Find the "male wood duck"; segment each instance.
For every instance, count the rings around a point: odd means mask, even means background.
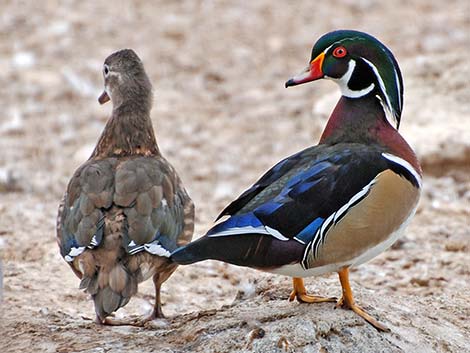
[[[81,280],[80,288],[86,290],[93,298],[97,322],[101,324],[142,326],[146,321],[163,316],[160,298],[160,287],[176,269],[177,265],[169,260],[170,252],[191,240],[194,226],[194,206],[174,169],[162,156],[157,145],[150,117],[152,102],[152,87],[141,61],[134,51],[125,48],[106,57],[103,68],[105,90],[99,98],[101,104],[111,100],[113,107],[112,114],[90,158],[73,175],[59,209],[57,225],[57,238],[61,254]],[[134,320],[120,320],[108,318],[111,313],[124,306],[137,291],[138,283],[152,277],[155,288],[155,304],[150,317]]]
[[[330,118],[318,144],[284,159],[268,171],[250,188],[224,209],[218,218],[229,216],[209,230],[205,236],[175,251],[170,259],[181,264],[188,264],[207,259],[214,259],[293,277],[293,290],[289,298],[308,303],[327,302],[335,300],[307,294],[302,278],[337,271],[342,287],[342,297],[336,306],[351,309],[379,330],[389,330],[355,304],[349,282],[349,269],[375,257],[395,242],[415,212],[420,194],[422,171],[413,151],[398,131],[403,102],[403,83],[399,67],[392,53],[374,37],[358,31],[340,30],[323,35],[314,46],[309,66],[304,72],[286,81],[286,87],[292,86],[324,78],[332,80],[339,85],[342,95]]]

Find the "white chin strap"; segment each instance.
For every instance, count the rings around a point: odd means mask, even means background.
[[[374,83],[367,87],[358,91],[351,90],[348,86],[348,83],[351,78],[355,68],[356,64],[356,60],[350,59],[348,65],[348,69],[346,73],[341,77],[336,79],[331,77],[325,76],[325,78],[330,79],[338,84],[340,88],[342,95],[348,98],[357,98],[365,96],[373,90],[375,86]]]

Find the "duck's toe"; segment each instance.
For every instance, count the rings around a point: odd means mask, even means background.
[[[145,327],[154,320],[158,318],[164,318],[162,313],[158,314],[152,311],[152,314],[148,316],[142,317],[131,317],[122,319],[110,318],[108,317],[99,323],[104,325],[115,326],[128,326],[141,327]]]
[[[310,295],[306,293],[297,293],[293,290],[290,295],[289,297],[289,301],[293,301],[296,297],[299,302],[306,303],[317,303],[330,302],[334,302],[338,301],[336,297],[324,297],[320,296]]]
[[[332,297],[326,297],[311,295],[307,294],[307,292],[303,282],[303,279],[299,278],[293,278],[293,289],[289,296],[289,301],[293,301],[295,299],[302,303],[315,303],[332,302],[336,302],[338,298]]]
[[[390,332],[391,330],[387,327],[374,318],[369,314],[362,308],[359,306],[355,304],[346,304],[347,301],[346,301],[342,298],[337,302],[336,307],[340,307],[345,309],[349,309],[351,310],[361,317],[379,331],[386,332]]]

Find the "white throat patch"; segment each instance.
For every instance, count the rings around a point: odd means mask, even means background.
[[[357,91],[352,90],[348,87],[348,83],[351,78],[353,73],[356,66],[356,60],[350,59],[348,65],[348,69],[346,73],[341,77],[337,79],[331,77],[325,76],[325,78],[332,80],[338,84],[340,88],[342,95],[348,98],[357,98],[365,96],[373,90],[375,86],[373,82],[371,85],[361,90]]]

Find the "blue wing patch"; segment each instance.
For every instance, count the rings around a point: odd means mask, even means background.
[[[306,244],[312,240],[316,232],[321,226],[324,221],[324,218],[319,217],[309,224],[293,238],[304,244]]]
[[[100,245],[103,238],[104,224],[104,217],[102,217],[96,225],[96,232],[92,237],[89,244],[82,245],[78,244],[77,239],[73,235],[69,235],[70,237],[66,242],[64,248],[66,252],[63,256],[67,262],[72,262],[76,256],[80,255],[86,248],[93,249]]]
[[[236,215],[231,217],[225,221],[218,224],[213,227],[207,234],[209,236],[228,231],[235,228],[237,229],[244,228],[256,228],[264,226],[259,219],[251,212],[250,213],[241,215]]]
[[[312,166],[306,170],[296,175],[289,180],[286,186],[286,189],[291,189],[300,183],[309,182],[313,177],[315,181],[318,175],[322,172],[331,167],[333,165],[328,161],[321,161]]]

